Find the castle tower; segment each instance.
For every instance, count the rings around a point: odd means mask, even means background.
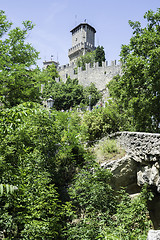
[[[88,52],[95,50],[95,35],[96,31],[92,26],[87,23],[81,23],[70,31],[72,34],[72,48],[70,48],[68,52],[68,56],[70,60],[70,63],[75,63],[78,57],[82,55],[84,55]]]

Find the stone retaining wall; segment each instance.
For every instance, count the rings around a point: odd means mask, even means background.
[[[130,183],[131,189],[130,187],[130,192],[134,193],[133,190],[134,190],[132,186],[142,186],[146,184],[152,188],[155,193],[154,197],[151,202],[149,202],[148,208],[153,225],[155,229],[159,229],[160,223],[160,163],[160,134],[147,133],[139,132],[118,132],[109,136],[112,138],[116,138],[119,143],[125,149],[127,154],[125,158],[117,161],[112,162],[111,166],[106,164],[105,168],[109,168],[115,175],[115,183],[121,185],[121,179],[123,180],[122,182],[123,186],[125,183],[127,188]],[[151,240],[155,239],[156,240],[160,239],[160,231],[156,231],[150,230],[148,234],[147,240]],[[117,164],[118,166],[116,170]]]
[[[155,162],[160,160],[160,134],[147,133],[143,132],[118,132],[113,134],[109,137],[116,138],[120,145],[124,147],[128,155],[132,156],[133,159],[138,162],[146,161],[147,162]]]

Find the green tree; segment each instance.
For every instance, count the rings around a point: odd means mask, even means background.
[[[65,83],[61,81],[59,82],[53,82],[55,81],[48,82],[46,83],[44,88],[43,95],[45,99],[49,98],[50,96],[53,98],[54,102],[54,108],[57,110],[65,110],[70,109],[70,108],[80,104],[80,103],[84,98],[84,91],[83,86],[78,84],[78,80],[76,79],[73,80],[71,79],[69,77]]]
[[[90,85],[84,88],[85,102],[88,106],[90,103],[92,108],[102,97],[102,95],[98,90],[94,84],[95,83],[91,83]],[[90,97],[90,101],[89,99]]]
[[[105,56],[104,47],[102,46],[98,46],[95,51],[95,62],[98,62],[100,67],[101,65],[102,67],[102,62],[106,61],[105,60]]]
[[[51,96],[54,101],[54,108],[57,110],[67,110],[81,104],[88,105],[89,105],[89,94],[91,97],[91,106],[95,105],[97,102],[101,97],[101,95],[93,83],[89,86],[85,88],[81,85],[79,84],[77,79],[73,79],[73,81],[69,76],[67,80],[65,83],[61,81],[59,82],[52,80],[46,82],[44,88],[43,92],[43,96],[46,100],[47,99]],[[45,80],[45,74],[43,77],[44,77]]]
[[[66,202],[61,203],[60,199],[65,199],[67,195],[66,186],[70,182],[76,171],[85,161],[84,157],[85,153],[83,146],[79,144],[79,123],[78,116],[72,119],[69,113],[55,112],[49,115],[48,111],[38,104],[34,103],[25,103],[11,108],[4,108],[0,113],[0,137],[1,141],[0,150],[0,183],[4,183],[6,187],[10,185],[16,186],[18,190],[11,195],[6,193],[9,191],[4,191],[0,199],[0,229],[5,230],[5,237],[11,239],[29,239],[27,238],[36,239],[61,239],[61,235],[62,229],[65,224],[66,214],[71,207]]]
[[[90,63],[91,65],[92,68],[94,66],[92,65],[96,62],[98,62],[100,67],[101,65],[102,67],[102,62],[106,61],[105,60],[105,56],[104,47],[102,46],[98,46],[95,51],[88,52],[84,55],[79,57],[77,61],[77,67],[82,67],[82,70],[85,70],[86,68],[86,63]]]
[[[30,21],[23,22],[23,30],[17,27],[10,30],[12,23],[7,21],[6,15],[5,15],[4,11],[0,11],[0,38],[1,36],[0,45],[0,53],[1,51],[0,60],[0,101],[6,106],[11,107],[16,105],[25,101],[39,101],[39,94],[38,85],[34,77],[35,70],[31,70],[30,68],[35,65],[38,58],[38,52],[28,43],[26,43],[26,39],[28,32],[32,30],[34,26]],[[3,34],[7,32],[7,36]]]
[[[82,67],[82,70],[85,70],[86,68],[86,63],[90,63],[92,67],[93,65],[93,64],[95,61],[95,51],[92,51],[85,54],[86,55],[80,56],[77,60],[77,67]]]
[[[100,239],[119,240],[123,239],[132,240],[140,240],[145,239],[149,229],[151,228],[151,223],[148,217],[147,202],[152,199],[153,195],[145,187],[139,196],[132,201],[130,197],[124,190],[117,192],[116,193],[109,183],[112,181],[112,175],[108,169],[99,168],[96,164],[90,165],[88,165],[83,169],[76,175],[75,179],[69,189],[69,191],[73,206],[74,210],[71,215],[71,220],[68,224],[68,227],[66,231],[67,239],[90,240]]]
[[[51,82],[55,82],[55,79],[60,77],[55,65],[53,64],[48,66],[47,67],[47,68],[42,70],[43,75],[42,73],[42,75],[44,80],[46,80],[43,82],[47,82],[47,81]]]
[[[91,112],[86,112],[83,117],[83,119],[81,125],[81,129],[82,137],[83,139],[88,141],[92,144],[96,139],[100,139],[101,138],[105,135],[115,132],[121,129],[122,122],[121,117],[122,116],[118,113],[117,108],[116,106],[112,104],[113,105],[108,105],[104,108],[102,107],[93,109]]]
[[[70,196],[73,204],[74,210],[74,215],[72,212],[72,223],[68,224],[67,235],[67,239],[87,239],[85,240],[104,239],[104,235],[102,236],[101,232],[104,227],[110,223],[111,217],[115,212],[117,200],[113,193],[113,190],[110,185],[111,178],[111,174],[108,170],[100,168],[95,164],[88,165],[83,169],[77,175],[72,185],[69,189]]]
[[[147,21],[146,27],[142,28],[140,22],[136,22],[128,21],[133,30],[133,34],[128,45],[123,45],[121,50],[122,74],[121,76],[117,76],[110,82],[108,86],[112,97],[118,105],[119,109],[126,117],[130,122],[130,130],[137,131],[141,131],[160,132],[160,114],[159,116],[160,101],[160,36],[159,32],[160,28],[159,26],[160,22],[160,9],[158,9],[156,13],[150,10],[143,16]]]

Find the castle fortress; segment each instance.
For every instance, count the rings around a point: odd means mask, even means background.
[[[96,49],[95,44],[95,35],[96,31],[92,26],[85,22],[80,24],[70,31],[72,34],[72,48],[70,48],[68,52],[68,56],[70,61],[69,64],[64,65],[60,66],[55,62],[53,61],[43,62],[45,68],[46,67],[53,63],[56,65],[57,69],[62,80],[65,82],[69,76],[72,79],[78,79],[80,84],[84,86],[88,86],[92,83],[94,83],[98,90],[103,91],[106,87],[106,85],[113,77],[121,72],[121,65],[116,63],[116,61],[112,61],[109,65],[107,61],[106,62],[102,62],[102,66],[99,66],[98,62],[93,64],[92,68],[90,64],[86,64],[86,70],[82,70],[81,66],[80,68],[79,66],[78,71],[75,71],[77,58],[81,56],[87,54],[85,53],[93,51]]]

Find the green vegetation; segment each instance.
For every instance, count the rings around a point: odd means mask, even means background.
[[[104,62],[106,60],[105,57],[104,47],[102,46],[98,46],[95,51],[95,62],[98,62],[100,67],[101,65],[102,67],[102,62]]]
[[[119,146],[115,140],[105,138],[105,139],[100,140],[96,145],[92,147],[93,155],[94,153],[97,162],[100,163],[109,161],[122,158],[125,154],[124,148],[123,150],[120,146]]]
[[[114,100],[120,113],[125,116],[125,119],[128,119],[128,126],[124,126],[133,131],[160,132],[160,117],[159,113],[160,105],[160,48],[160,36],[159,32],[160,28],[159,24],[160,22],[160,10],[159,8],[155,14],[153,11],[149,11],[143,16],[147,21],[146,27],[142,28],[140,22],[136,22],[128,21],[133,30],[133,35],[128,45],[123,45],[121,50],[122,74],[121,76],[116,76],[108,85],[112,99]]]
[[[121,128],[122,121],[121,116],[116,110],[117,108],[112,105],[106,105],[106,107],[105,108],[101,107],[93,109],[93,111],[91,112],[87,112],[83,117],[82,123],[81,126],[81,130],[83,134],[84,140],[86,140],[92,143],[96,140],[101,138],[107,134],[111,134],[112,133],[120,130]]]
[[[7,107],[12,107],[19,104],[23,102],[30,101],[39,102],[39,98],[38,83],[35,79],[36,68],[31,71],[30,67],[35,65],[38,58],[38,53],[30,44],[25,42],[28,32],[32,30],[34,26],[30,21],[23,22],[23,30],[17,27],[10,30],[12,23],[7,20],[4,12],[0,10],[0,53],[1,51],[0,58],[0,77],[1,81],[0,88],[0,101]]]
[[[147,201],[151,200],[152,196],[146,186],[138,198],[132,200],[124,190],[117,192],[111,187],[112,175],[110,171],[102,168],[96,163],[94,156],[83,143],[89,142],[90,146],[96,140],[107,134],[120,130],[129,125],[129,120],[126,125],[125,115],[123,109],[119,109],[118,100],[114,103],[108,103],[105,108],[96,108],[91,112],[87,111],[81,114],[77,112],[57,111],[63,109],[68,109],[82,103],[86,104],[91,94],[91,106],[97,102],[100,96],[94,85],[84,89],[79,85],[77,80],[68,79],[66,83],[55,83],[58,74],[54,66],[42,71],[37,68],[30,70],[30,66],[35,64],[38,54],[31,45],[25,43],[27,32],[33,28],[33,24],[29,22],[24,22],[24,29],[16,28],[9,31],[11,25],[7,20],[5,13],[0,11],[0,37],[3,37],[0,42],[1,53],[0,60],[0,77],[1,81],[0,88],[1,103],[0,110],[0,208],[0,230],[3,234],[4,239],[41,240],[84,239],[88,240],[105,239],[124,239],[129,240],[146,239],[146,235],[151,224],[148,218]],[[43,96],[46,100],[50,95],[55,101],[55,109],[46,109],[40,103],[40,84],[45,84]],[[102,151],[106,154],[111,155],[118,152],[114,142],[110,142]],[[2,35],[9,32],[7,38]],[[150,18],[153,17],[150,11]]]
[[[146,206],[146,200],[153,196],[145,193],[148,191],[145,188],[142,192],[140,196],[133,200],[123,191],[119,192],[115,194],[114,190],[110,187],[111,175],[109,171],[95,166],[91,166],[90,168],[84,169],[76,176],[73,186],[71,186],[70,191],[73,207],[74,205],[74,211],[72,215],[72,221],[68,225],[67,232],[67,239],[85,239],[89,240],[93,239],[120,239],[118,240],[125,239],[129,240],[133,239],[146,240],[146,231],[151,227],[150,222],[147,217],[148,213]]]
[[[79,105],[85,105],[85,106],[89,105],[89,96],[91,96],[91,103],[90,101],[91,106],[95,105],[97,102],[101,97],[101,95],[98,90],[93,83],[89,86],[85,88],[81,85],[79,84],[77,79],[72,80],[69,76],[65,83],[61,81],[57,83],[54,79],[56,78],[52,78],[48,81],[47,82],[44,74],[44,78],[46,82],[44,86],[43,93],[43,99],[47,99],[51,96],[54,101],[54,108],[57,110],[67,110],[71,108],[73,108]],[[54,65],[52,68],[53,70],[53,74],[50,70],[50,74],[52,74],[52,76],[55,75],[56,71]],[[48,74],[48,69],[44,72]],[[50,67],[49,70],[51,69]]]
[[[82,70],[85,70],[86,66],[86,63],[90,63],[92,68],[94,66],[92,65],[96,62],[98,62],[100,67],[101,65],[102,67],[102,62],[106,61],[105,60],[105,54],[103,46],[98,46],[94,51],[86,53],[84,56],[80,56],[77,61],[77,67],[82,67]]]

